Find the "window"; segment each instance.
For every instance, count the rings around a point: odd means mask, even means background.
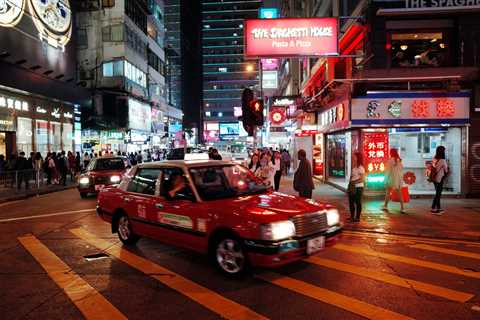
[[[168,199],[172,199],[172,196],[168,194],[175,186],[178,181],[177,179],[183,179],[184,188],[176,192],[175,198],[193,198],[193,193],[189,185],[189,181],[185,178],[183,170],[179,168],[162,168],[163,173],[162,175],[160,191],[160,195]]]
[[[36,120],[35,125],[36,123],[36,151],[45,154],[49,151],[48,148],[48,122],[46,121],[40,120]]]
[[[438,67],[448,65],[448,59],[449,47],[447,43],[443,32],[393,32],[390,34],[391,40],[391,67]]]
[[[69,123],[63,123],[62,139],[63,145],[63,150],[68,151],[74,151],[72,142],[74,138],[73,133],[73,125]]]
[[[160,175],[161,169],[155,168],[145,168],[139,170],[135,176],[131,181],[128,186],[127,191],[129,192],[140,193],[150,195],[155,195],[156,188],[159,175]]]
[[[123,76],[123,67],[124,61],[122,60],[119,60],[115,61],[105,62],[103,65],[103,75],[104,77]]]
[[[110,8],[115,7],[115,0],[102,0],[102,8]]]
[[[77,31],[78,39],[77,45],[82,48],[86,48],[88,47],[88,43],[87,30],[84,28],[79,28]]]
[[[28,118],[17,117],[17,150],[22,151],[28,154],[32,151],[32,120]]]
[[[116,25],[106,26],[102,28],[102,38],[104,42],[122,42],[123,40],[123,25],[117,24],[119,25]]]

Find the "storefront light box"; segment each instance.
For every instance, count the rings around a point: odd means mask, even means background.
[[[237,123],[220,123],[220,134],[221,136],[230,135],[239,135],[239,124]]]

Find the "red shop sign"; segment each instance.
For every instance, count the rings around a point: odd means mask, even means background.
[[[388,132],[364,132],[363,146],[365,163],[367,173],[384,172],[385,168],[385,164],[388,159],[389,147]]]
[[[278,57],[301,56],[327,56],[338,55],[338,23],[336,18],[288,18],[284,19],[255,19],[245,20],[245,56],[250,58],[257,57]]]
[[[295,136],[300,137],[304,137],[313,135],[318,133],[318,131],[316,130],[296,130],[295,132]]]
[[[278,126],[283,124],[286,119],[286,112],[285,108],[272,108],[270,112],[270,120],[272,125]]]

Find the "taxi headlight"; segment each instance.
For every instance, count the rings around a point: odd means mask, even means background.
[[[280,240],[289,238],[295,235],[295,227],[292,221],[281,221],[278,222],[262,225],[261,232],[262,232],[261,236],[263,240]]]
[[[112,176],[110,178],[110,182],[113,183],[119,183],[121,179],[121,177],[117,175]]]
[[[329,226],[333,226],[338,224],[340,222],[340,218],[339,213],[337,209],[328,209],[326,213],[327,217],[327,222]]]
[[[83,185],[88,184],[90,183],[90,181],[89,177],[82,177],[79,179],[79,183],[81,184],[85,184]]]

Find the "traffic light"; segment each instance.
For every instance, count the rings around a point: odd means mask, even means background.
[[[245,88],[242,93],[242,121],[244,128],[250,136],[253,136],[254,130],[254,116],[252,112],[250,107],[251,103],[254,99],[254,95],[252,90],[248,88]]]
[[[251,111],[253,116],[253,125],[258,126],[263,126],[264,122],[264,115],[263,113],[264,109],[264,105],[263,100],[259,99],[258,99],[251,101],[250,108]]]

